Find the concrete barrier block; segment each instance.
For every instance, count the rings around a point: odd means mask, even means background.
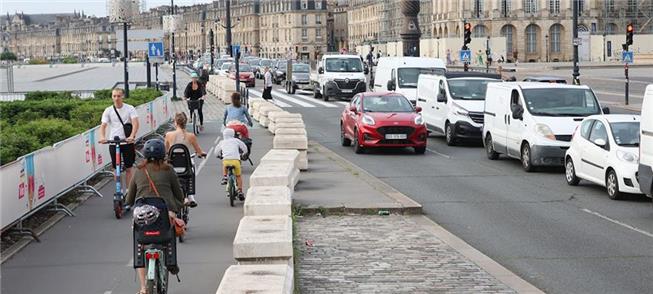
[[[292,294],[294,291],[294,269],[290,266],[279,264],[254,264],[250,265],[232,265],[225,271],[216,294],[238,294],[247,293],[270,294]]]
[[[266,216],[275,215],[290,216],[291,212],[291,192],[289,188],[285,186],[259,186],[255,187],[252,187],[248,189],[244,206],[244,216]]]
[[[307,133],[305,129],[303,128],[280,128],[276,127],[274,131],[275,135],[307,135]]]
[[[272,149],[263,156],[260,161],[261,164],[268,163],[291,163],[294,168],[299,168],[300,154],[299,150],[291,149]]]
[[[235,238],[233,242],[233,251],[234,257],[238,262],[253,263],[286,263],[291,260],[293,256],[292,235],[292,221],[290,216],[244,216],[240,221]]]
[[[295,129],[299,128],[301,129],[305,129],[305,127],[304,123],[277,123],[279,124],[275,124],[274,135],[280,129],[291,128]]]
[[[269,131],[274,134],[276,130],[278,125],[287,124],[302,124],[304,123],[302,119],[303,118],[289,117],[282,117],[280,118],[275,118],[275,120],[270,120],[268,127]]]
[[[280,112],[273,114],[275,115],[270,115],[270,120],[276,122],[276,119],[279,118],[302,118],[302,115],[298,113],[292,113],[285,111],[284,112]]]
[[[307,150],[301,150],[299,151],[298,166],[297,164],[298,169],[304,171],[308,169],[308,161]]]
[[[287,187],[294,192],[294,188],[299,179],[299,170],[293,166],[293,164],[289,162],[284,163],[280,162],[276,162],[274,163],[262,163],[256,168],[250,177],[249,184],[250,182],[250,187],[263,186],[273,186],[282,185]]]
[[[303,135],[275,135],[273,142],[273,149],[291,149],[306,150],[308,142],[307,136]]]

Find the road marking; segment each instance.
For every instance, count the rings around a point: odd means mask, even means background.
[[[208,161],[210,157],[211,157],[214,150],[214,146],[213,148],[212,146],[207,154],[206,158],[201,162],[197,170],[197,175],[199,175],[201,171]]]
[[[133,257],[131,258],[130,259],[126,265],[126,267],[132,267],[133,265]],[[111,292],[109,291],[108,291],[109,293]]]
[[[312,103],[316,103],[326,107],[337,107],[337,106],[331,103],[326,102],[319,100],[316,98],[312,98],[312,99],[303,95],[294,95],[299,99],[306,100]]]
[[[221,136],[218,135],[216,139],[214,141],[214,145],[217,145],[220,140],[221,140]]]
[[[613,223],[629,229],[649,237],[653,238],[653,233],[648,232],[635,227],[630,225],[608,217],[601,214],[597,212],[592,211],[588,209],[582,208],[584,209],[580,209],[585,212],[596,216]]]
[[[427,148],[426,150],[437,155],[444,157],[444,158],[451,159],[451,156],[444,154],[432,149]]]
[[[596,90],[593,92],[599,95],[615,96],[620,97],[625,97],[625,93],[619,93],[603,91],[596,91]],[[643,99],[644,96],[642,95],[633,94],[629,93],[629,97],[634,98],[638,98]]]
[[[349,104],[349,103],[344,101],[335,101],[335,102],[344,106],[350,105]]]
[[[273,103],[280,107],[284,107],[288,108],[289,107],[294,107],[291,105],[283,102],[278,99],[273,99]],[[256,97],[261,98],[262,98],[262,93],[255,90],[249,90],[252,95],[253,93]]]
[[[112,294],[112,291],[105,291],[104,294]]]
[[[288,95],[282,93],[276,90],[271,91],[279,97],[295,104],[297,104],[306,107],[315,107],[315,105],[305,102],[299,99],[294,98]]]

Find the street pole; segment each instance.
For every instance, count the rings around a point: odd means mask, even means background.
[[[545,61],[548,62],[549,62],[549,35],[545,35],[545,48],[546,52]]]
[[[129,56],[128,51],[128,25],[126,21],[124,24],[123,22],[123,32],[124,44],[123,48],[124,64],[124,85],[125,83],[124,90],[125,98],[129,98],[129,80],[128,75],[129,77],[128,70],[128,60]]]
[[[579,10],[578,12],[579,5],[578,0],[573,0],[573,39],[573,72],[572,76],[574,85],[580,85],[579,75],[580,77],[578,62],[579,64],[578,39],[578,18]]]
[[[486,73],[489,73],[490,63],[491,58],[490,55],[491,55],[490,48],[490,43],[489,45],[490,40],[490,36],[488,36],[486,40]]]
[[[157,63],[155,63],[155,81],[156,89],[159,90],[160,88],[158,76],[158,68],[159,64]]]
[[[147,54],[146,57],[146,72],[147,88],[150,88],[151,86],[151,66],[149,58],[149,54]]]
[[[171,54],[172,67],[173,87],[173,92],[172,99],[176,100],[177,98],[176,94],[177,92],[176,70],[176,64],[175,43],[175,35],[174,30],[171,34],[171,47],[172,47],[170,52]],[[174,0],[171,0],[171,15],[175,15],[174,4]]]
[[[230,4],[230,0],[225,0],[226,7],[226,28],[225,26],[226,32],[226,40],[228,53],[231,57],[235,57],[233,56],[232,43],[232,30],[231,32],[232,26],[231,21]],[[236,62],[236,66],[238,65]]]
[[[628,64],[626,61],[624,66],[625,68],[625,105],[629,105],[629,73],[628,68],[629,70]]]
[[[214,33],[212,29],[212,27],[209,31],[210,52],[211,59],[210,66],[210,72],[213,73],[214,71],[214,48],[215,50],[214,43]]]

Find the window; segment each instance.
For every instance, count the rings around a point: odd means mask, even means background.
[[[469,79],[460,78],[456,79],[449,79],[448,81],[449,91],[453,99],[458,100],[485,100],[485,96],[488,84],[492,82],[498,82],[501,80],[489,79]]]
[[[322,0],[316,0],[315,3],[315,9],[317,10],[321,10],[322,8]]]
[[[315,18],[316,19],[315,22],[316,24],[320,24],[322,23],[321,20],[321,15],[316,15]]]
[[[562,26],[559,24],[555,24],[551,27],[550,32],[550,42],[551,52],[556,53],[560,53],[561,51],[561,36]]]
[[[307,15],[302,15],[301,18],[301,24],[303,25],[307,25]]]
[[[578,6],[578,8],[579,14],[583,15],[582,14],[584,10],[584,6],[585,6],[584,0],[577,0]]]
[[[473,30],[472,34],[474,38],[484,38],[487,36],[486,31],[486,27],[483,25],[478,25],[474,27]]]
[[[638,147],[640,142],[640,136],[639,132],[640,128],[640,122],[632,121],[630,122],[624,122],[610,123],[612,135],[616,144],[620,146],[633,147]]]
[[[501,11],[501,16],[506,17],[507,17],[510,15],[511,7],[511,1],[513,0],[502,0],[500,1]]]
[[[308,8],[308,0],[302,0],[301,5],[301,9],[303,10],[307,10]]]
[[[473,9],[474,15],[478,18],[480,18],[483,12],[484,8],[484,1],[482,0],[474,0],[474,4]]]
[[[605,2],[605,11],[609,13],[614,12],[615,10],[614,0],[604,0]]]
[[[530,89],[524,89],[523,93],[527,108],[532,115],[541,116],[587,116],[602,113],[597,101],[592,91],[588,89],[576,88],[534,88]]]
[[[500,34],[506,38],[506,54],[510,55],[513,51],[513,28],[511,25],[507,25],[503,27]]]
[[[592,125],[595,121],[596,120],[587,120],[582,123],[580,131],[582,137],[589,140],[589,137]]]
[[[537,7],[537,0],[523,0],[523,8],[525,13],[533,14],[537,12],[538,8]]]
[[[593,126],[591,130],[590,138],[588,139],[592,142],[594,142],[598,139],[603,139],[607,144],[608,140],[608,136],[607,131],[605,126],[602,122],[598,121],[596,121]]]
[[[316,28],[316,38],[322,38],[321,28]]]
[[[527,52],[530,53],[537,53],[537,29],[536,25],[532,24],[526,28],[526,42]]]
[[[302,39],[307,39],[308,37],[308,33],[306,28],[302,28]]]
[[[414,112],[413,106],[409,100],[405,97],[401,95],[396,96],[392,95],[382,95],[380,96],[366,96],[362,99],[364,112],[378,112],[385,113],[408,112]]]
[[[549,0],[549,10],[550,14],[559,14],[560,12],[560,0]]]

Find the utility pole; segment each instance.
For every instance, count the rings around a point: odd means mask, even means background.
[[[623,44],[624,56],[625,57],[629,51],[629,46],[633,44],[634,27],[632,23],[627,24],[626,38],[626,42],[627,43]],[[623,60],[624,62],[625,85],[625,105],[629,105],[629,78],[628,65],[629,61],[627,60]]]
[[[490,40],[490,36],[487,36],[486,43],[486,73],[489,73],[490,63],[492,59],[491,57]]]
[[[231,17],[230,4],[230,0],[225,0],[226,15],[226,28],[225,26],[226,32],[226,40],[228,53],[231,57],[235,57],[233,56],[232,43],[232,30]],[[236,66],[237,68],[238,64],[236,61]]]
[[[210,65],[210,72],[213,73],[214,71],[214,59],[215,61],[214,52],[214,48],[215,50],[214,43],[214,33],[212,27],[209,31],[208,36],[209,34],[210,50],[210,56],[211,60]]]
[[[175,100],[177,99],[176,92],[177,94],[176,70],[176,63],[175,42],[175,33],[173,30],[171,33],[171,51],[170,49],[172,66],[173,88],[173,92],[172,99]],[[174,4],[174,0],[171,0],[171,15],[175,14]]]
[[[129,98],[129,80],[128,75],[129,77],[128,68],[128,60],[129,56],[128,51],[128,26],[127,22],[123,22],[123,32],[124,44],[123,48],[124,64],[124,84],[125,98]]]
[[[578,12],[579,5],[578,0],[573,0],[573,72],[572,76],[574,85],[580,85],[580,81],[578,77],[580,76],[579,69],[579,56],[578,48],[579,44],[578,33],[578,18],[579,10]]]

